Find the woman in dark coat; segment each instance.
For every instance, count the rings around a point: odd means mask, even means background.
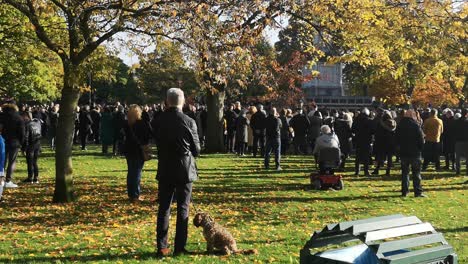
[[[102,146],[102,153],[107,154],[108,152],[108,147],[113,144],[114,140],[115,129],[114,126],[114,122],[111,108],[107,107],[103,111],[100,121],[101,122],[100,127],[100,138]]]
[[[240,157],[245,155],[246,144],[248,143],[248,131],[250,122],[249,121],[246,116],[246,112],[242,111],[236,121],[236,137],[237,153]]]
[[[125,139],[124,144],[124,152],[127,162],[128,169],[127,178],[127,188],[128,196],[131,202],[136,202],[140,201],[140,184],[142,171],[144,164],[143,150],[142,147],[149,144],[152,134],[151,129],[148,123],[142,120],[142,111],[140,107],[136,105],[131,105],[128,111],[127,118],[128,122],[124,126]]]
[[[395,152],[395,147],[396,143],[395,139],[396,121],[392,118],[390,113],[387,111],[383,113],[381,119],[377,123],[375,135],[375,141],[374,148],[376,155],[377,162],[377,166],[372,174],[377,175],[379,174],[379,170],[384,164],[385,160],[387,161],[386,176],[390,176],[390,170],[392,166],[392,158]]]
[[[352,150],[352,120],[351,116],[347,113],[343,113],[334,123],[334,130],[339,139],[340,145],[340,149],[342,156],[342,161],[340,165],[340,169],[344,169],[346,161],[350,154]]]

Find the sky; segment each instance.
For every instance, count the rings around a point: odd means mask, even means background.
[[[135,64],[139,62],[138,57],[138,56],[128,49],[123,45],[116,44],[117,42],[112,43],[112,42],[106,45],[109,46],[118,50],[117,55],[120,58],[124,61],[124,63],[130,66]],[[272,45],[278,41],[278,35],[281,28],[267,28],[264,33],[267,38]],[[147,48],[145,52],[152,52],[151,48]],[[120,36],[124,38],[126,37],[124,36]]]

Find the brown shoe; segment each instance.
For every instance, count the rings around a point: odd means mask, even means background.
[[[142,202],[143,200],[139,197],[137,198],[130,198],[129,201],[133,204],[138,204]]]
[[[171,252],[172,251],[168,248],[164,248],[162,249],[158,249],[157,252],[157,257],[165,257],[170,256]]]

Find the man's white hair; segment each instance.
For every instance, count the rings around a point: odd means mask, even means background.
[[[179,88],[170,88],[167,92],[167,102],[169,107],[182,107],[185,101],[184,92]]]
[[[331,130],[329,126],[327,125],[322,125],[320,129],[322,134],[330,134],[331,132]]]

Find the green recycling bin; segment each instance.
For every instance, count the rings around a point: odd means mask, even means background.
[[[414,216],[405,216],[399,214],[326,225],[322,231],[315,232],[300,252],[300,264],[343,264],[347,263],[360,264],[458,264],[458,259],[453,249],[444,238],[442,234],[437,232],[430,223],[425,223]]]

